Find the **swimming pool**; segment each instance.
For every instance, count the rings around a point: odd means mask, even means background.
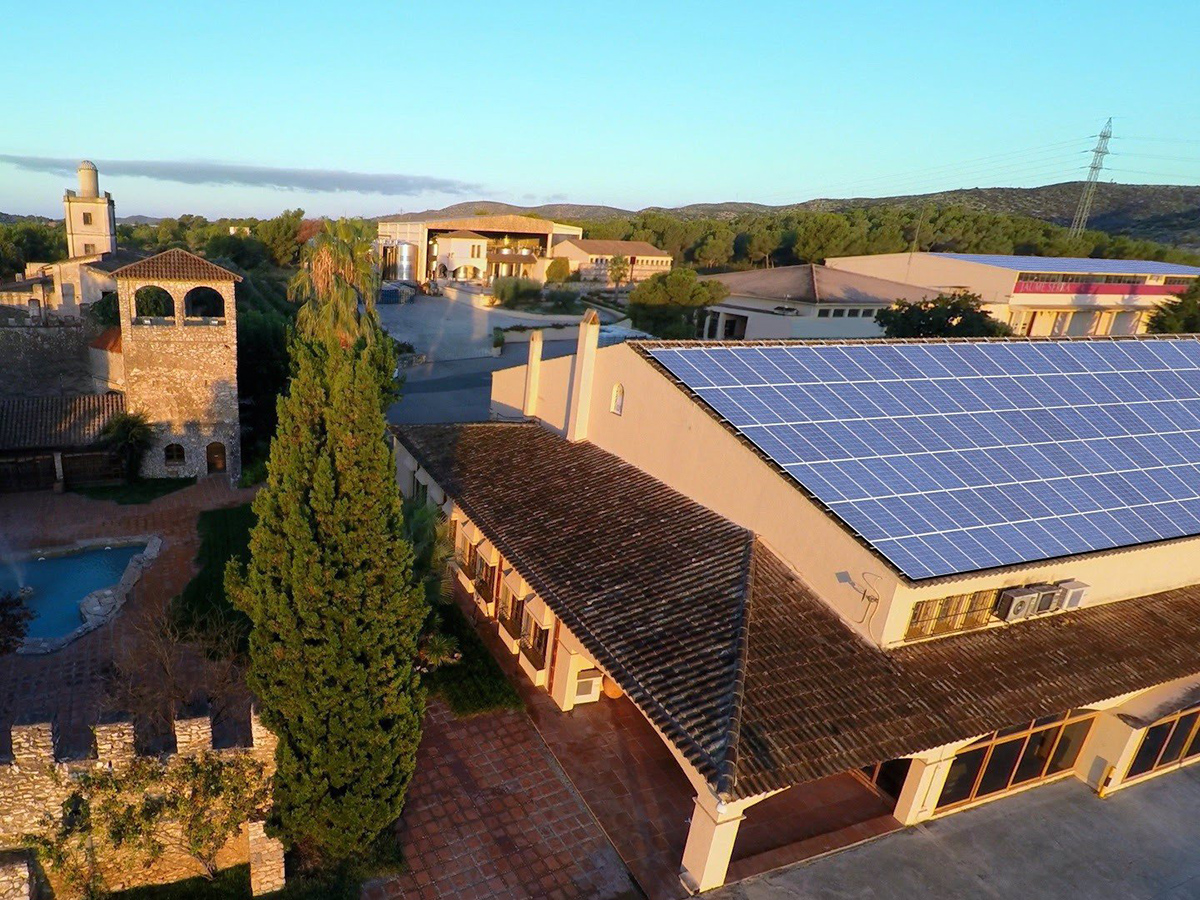
[[[92,592],[117,585],[132,558],[143,551],[146,544],[129,546],[84,550],[62,555],[16,561],[13,567],[0,568],[0,591],[17,593],[21,587],[32,588],[32,592],[26,597],[26,605],[35,613],[25,639],[53,640],[69,635],[83,623],[79,603]]]

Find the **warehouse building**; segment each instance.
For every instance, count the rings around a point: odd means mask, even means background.
[[[789,831],[802,816],[820,816],[811,798],[853,805],[856,791],[870,790],[899,828],[1063,778],[1078,778],[1105,794],[1200,759],[1200,341],[1196,337],[899,342],[636,342],[597,349],[593,326],[582,329],[577,356],[530,363],[494,374],[493,414],[512,423],[397,427],[398,476],[405,492],[439,505],[453,522],[462,587],[507,642],[527,676],[565,710],[609,702],[610,683],[636,706],[668,748],[696,793],[679,871],[690,890],[708,890],[744,868],[738,829]]]
[[[1200,268],[1156,261],[927,252],[880,254],[826,259],[827,267],[907,283],[946,293],[968,292],[980,295],[986,310],[1022,336],[1132,335],[1146,333],[1151,314],[1160,304],[1181,294],[1200,277]]]

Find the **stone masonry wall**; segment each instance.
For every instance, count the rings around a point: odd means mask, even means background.
[[[145,413],[155,427],[155,442],[145,455],[141,473],[148,477],[188,477],[208,474],[208,449],[216,442],[224,446],[226,469],[232,482],[240,477],[240,434],[237,383],[236,319],[233,281],[209,283],[180,281],[149,282],[118,279],[127,410]],[[195,287],[209,287],[223,295],[226,315],[215,321],[184,317],[185,295]],[[136,290],[151,285],[162,288],[173,296],[175,315],[146,321],[136,317]],[[182,444],[185,458],[181,464],[167,465],[164,450],[170,444]]]
[[[21,847],[23,835],[40,830],[44,815],[57,813],[72,789],[71,774],[107,767],[121,768],[135,758],[134,725],[129,719],[116,716],[94,725],[95,758],[66,761],[55,758],[53,725],[43,721],[19,720],[11,729],[11,763],[0,765],[0,849]],[[173,847],[177,833],[160,834],[169,850],[149,868],[139,859],[107,854],[102,868],[109,887],[115,890],[149,884],[168,883],[203,874],[198,862]],[[220,868],[251,862],[252,884],[283,886],[283,850],[278,841],[266,835],[261,823],[249,823],[221,849],[216,860]],[[207,715],[176,719],[174,725],[178,755],[189,755],[212,749],[212,725]],[[217,751],[224,754],[247,754],[262,762],[270,774],[274,768],[275,736],[252,714],[250,747]],[[26,896],[9,892],[8,882],[19,883],[17,856],[0,854],[0,900]]]
[[[94,391],[89,365],[88,342],[94,335],[89,327],[81,323],[44,325],[0,325],[0,398],[14,398],[52,396],[76,393],[89,393]]]
[[[2,853],[0,857],[0,900],[30,900],[32,894],[31,873],[26,854],[20,853]]]

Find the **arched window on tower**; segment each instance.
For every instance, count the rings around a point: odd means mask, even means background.
[[[185,451],[182,445],[177,443],[173,443],[167,445],[164,449],[164,461],[166,466],[173,467],[184,465],[185,460]]]

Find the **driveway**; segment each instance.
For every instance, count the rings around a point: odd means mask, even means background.
[[[384,328],[398,340],[409,342],[432,360],[437,361],[490,357],[493,329],[517,325],[529,325],[540,320],[526,315],[509,313],[502,310],[477,308],[466,300],[454,300],[444,297],[417,295],[412,303],[377,305],[377,311]],[[578,316],[548,316],[539,318],[542,323],[578,321]]]
[[[394,424],[423,424],[488,421],[490,408],[491,374],[497,370],[525,364],[528,357],[528,343],[506,344],[501,356],[431,362],[405,370],[401,391],[402,399],[388,410],[387,420]],[[542,357],[548,359],[572,354],[577,346],[574,340],[552,340],[544,342]]]
[[[816,900],[942,898],[1087,898],[1093,900],[1179,900],[1200,897],[1200,824],[1200,768],[1190,767],[1119,792],[1103,801],[1083,783],[1069,779],[907,830],[816,861],[750,879],[708,895],[715,900],[779,900],[784,897]]]

